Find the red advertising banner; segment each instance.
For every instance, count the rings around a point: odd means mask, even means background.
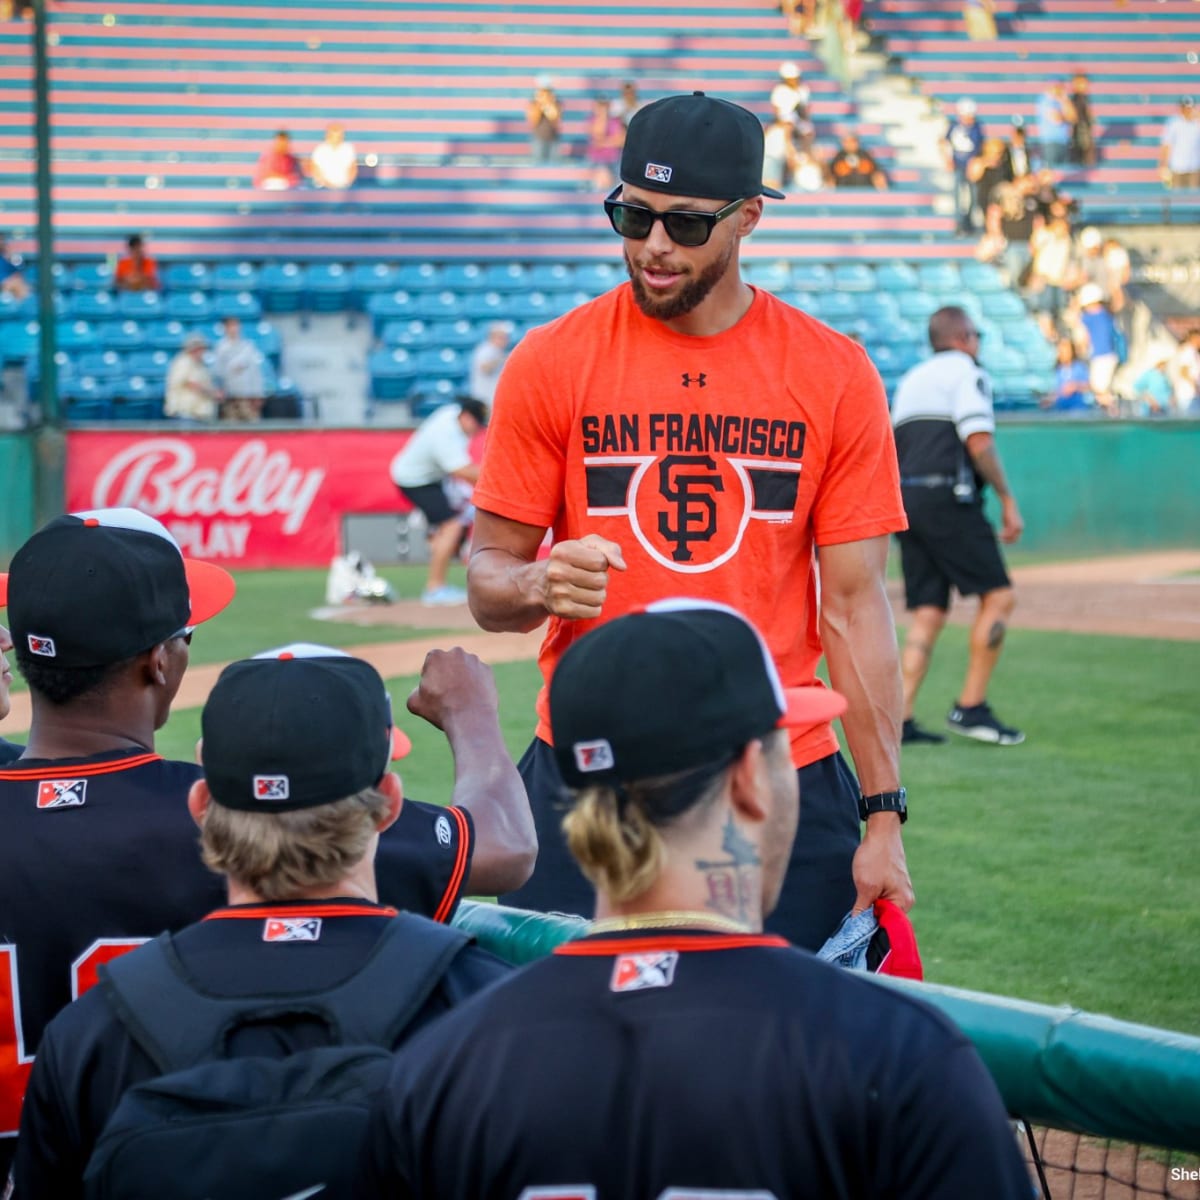
[[[389,477],[390,462],[411,435],[411,430],[299,430],[272,432],[253,427],[240,431],[101,432],[81,431],[67,433],[67,511],[119,506],[135,507],[156,517],[168,527],[187,556],[216,561],[233,568],[324,566],[341,550],[341,521],[346,514],[400,513],[409,509]]]

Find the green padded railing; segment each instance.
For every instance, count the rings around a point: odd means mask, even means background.
[[[917,996],[939,1009],[969,1037],[993,1076],[1010,1111],[1033,1123],[1117,1140],[1200,1153],[1200,1038],[1094,1015],[1066,1007],[1059,1008],[960,989],[877,976],[863,977]],[[557,945],[585,934],[590,924],[583,918],[463,901],[452,923],[474,935],[482,946],[510,962],[522,965],[550,953]]]

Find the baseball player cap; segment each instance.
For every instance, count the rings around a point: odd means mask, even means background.
[[[743,615],[729,607],[681,597],[662,601],[599,626],[568,648],[556,666],[549,688],[550,721],[555,752],[563,779],[570,787],[629,782],[670,774],[709,763],[778,727],[799,728],[826,723],[846,710],[844,697],[822,686],[784,688],[763,637]]]
[[[123,661],[215,616],[231,602],[236,588],[232,576],[218,565],[185,558],[171,533],[156,519],[131,507],[82,511],[58,517],[33,534],[15,554],[7,574],[0,575],[0,607],[8,606],[8,621],[15,643],[63,668],[102,667]]]
[[[201,763],[212,798],[229,809],[278,813],[339,801],[379,782],[392,760],[407,755],[412,743],[393,723],[390,697],[381,676],[370,663],[330,647],[296,642],[229,665],[221,672],[202,711]]]
[[[783,200],[784,193],[763,185],[764,130],[756,115],[740,106],[698,91],[691,94],[670,96],[653,102],[638,111],[629,124],[621,158],[620,181],[647,190],[681,196],[733,200],[763,195]]]
[[[1079,288],[1078,295],[1078,300],[1080,307],[1086,307],[1104,301],[1104,291],[1100,286],[1094,283],[1088,283]]]

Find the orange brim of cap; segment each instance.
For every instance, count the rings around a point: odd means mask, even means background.
[[[412,743],[406,734],[396,726],[392,726],[391,733],[391,759],[394,761],[405,758],[412,750]]]
[[[198,625],[210,619],[224,609],[233,599],[236,589],[236,584],[231,574],[223,568],[211,563],[185,558],[184,563],[189,592],[190,608],[189,625]]]
[[[847,707],[847,701],[841,694],[823,686],[808,686],[783,689],[787,706],[785,713],[778,722],[780,727],[791,728],[819,725],[830,721],[844,713]]]

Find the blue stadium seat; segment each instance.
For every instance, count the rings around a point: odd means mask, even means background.
[[[353,265],[350,270],[350,292],[347,303],[356,311],[363,311],[368,297],[375,294],[398,290],[398,270],[394,265],[382,262],[360,262]]]
[[[244,324],[242,332],[244,336],[255,344],[265,357],[277,365],[282,353],[282,340],[277,329],[264,319],[258,321]]]
[[[903,317],[924,327],[927,323],[930,316],[942,306],[942,301],[936,296],[920,290],[898,294],[899,311]]]
[[[498,291],[469,293],[463,300],[461,315],[472,320],[483,321],[502,319],[507,315],[506,300]]]
[[[367,313],[371,316],[374,331],[377,335],[386,323],[397,320],[416,317],[417,313],[416,296],[405,289],[389,293],[376,293],[369,296],[365,305]]]
[[[158,319],[164,312],[163,296],[157,292],[146,291],[142,292],[120,292],[116,298],[117,314],[122,317],[138,320]]]
[[[917,273],[908,263],[897,261],[880,264],[876,270],[876,286],[883,291],[902,293],[915,289],[918,285]]]
[[[579,264],[575,270],[575,286],[595,296],[607,291],[620,282],[625,276],[624,270],[608,260]]]
[[[112,420],[112,402],[106,398],[74,396],[63,396],[60,389],[60,399],[64,404],[66,421],[73,423],[96,422],[107,422]]]
[[[875,330],[875,336],[879,343],[891,346],[911,345],[926,339],[924,326],[919,326],[901,316],[890,320],[873,322]]]
[[[221,319],[235,317],[246,323],[256,322],[262,315],[262,305],[256,296],[249,292],[218,292],[212,297],[211,314],[214,318]]]
[[[949,262],[923,262],[916,267],[919,285],[923,290],[936,294],[956,294],[962,291],[963,284],[956,264]]]
[[[55,352],[56,376],[60,387],[63,381],[72,379],[80,373],[74,360],[70,358],[66,352],[60,349]],[[40,361],[35,340],[33,354],[25,360],[25,372],[29,393],[34,394],[40,381]],[[3,345],[3,332],[0,330],[0,345]]]
[[[960,266],[960,274],[964,288],[977,295],[989,294],[1004,290],[1004,286],[994,265],[966,259]]]
[[[429,323],[419,318],[413,318],[408,320],[388,321],[383,325],[379,336],[384,347],[402,346],[409,349],[418,349],[432,343]]]
[[[120,354],[113,350],[91,351],[78,355],[78,368],[81,375],[94,377],[98,380],[120,379],[125,373],[125,364]]]
[[[504,292],[509,292],[521,290],[529,286],[528,281],[529,270],[523,264],[514,262],[492,263],[485,267],[486,289]]]
[[[447,264],[440,270],[439,287],[457,292],[465,292],[475,290],[485,290],[487,286],[484,270],[476,262],[457,262]]]
[[[899,370],[898,363],[898,357],[895,351],[891,346],[884,344],[879,344],[870,347],[869,354],[877,369],[881,374],[895,373]]]
[[[547,296],[543,293],[536,291],[516,292],[508,297],[505,304],[505,315],[513,319],[528,322],[544,322],[553,318],[554,312]]]
[[[59,322],[56,329],[56,339],[59,347],[69,352],[79,353],[100,348],[101,342],[97,329],[85,320]],[[109,349],[106,340],[103,345]]]
[[[573,292],[579,287],[575,278],[575,272],[569,264],[558,262],[541,262],[530,266],[528,280],[529,286],[546,293]]]
[[[397,285],[399,289],[415,292],[438,290],[441,286],[439,269],[436,263],[429,262],[410,262],[401,265],[398,272]]]
[[[162,321],[148,323],[144,328],[145,348],[151,350],[162,350],[172,354],[180,349],[187,332],[187,327],[179,319],[169,319]]]
[[[836,263],[833,268],[832,285],[839,292],[873,293],[876,286],[874,272],[868,264],[856,262]]]
[[[415,374],[412,356],[402,347],[372,352],[368,357],[368,371],[371,383],[371,396],[377,400],[402,400],[410,393]]]
[[[171,356],[167,351],[160,349],[148,349],[131,352],[126,356],[125,365],[130,375],[147,379],[164,379],[168,370]]]
[[[185,263],[174,262],[168,265],[162,275],[164,286],[171,291],[184,291],[209,290],[212,286],[212,272],[207,265],[199,262]]]
[[[211,273],[211,289],[217,292],[243,292],[256,290],[260,285],[259,273],[251,262],[219,263]]]
[[[116,301],[110,293],[103,291],[97,292],[77,292],[68,297],[67,314],[69,318],[96,321],[113,319],[118,315]]]
[[[21,322],[6,322],[0,326],[0,364],[6,366],[18,364],[38,352],[40,326],[36,320]]]
[[[1024,303],[1015,293],[1008,291],[1003,291],[992,294],[987,294],[981,297],[984,314],[991,319],[998,321],[1025,317],[1027,313]]]
[[[293,262],[272,262],[263,266],[258,278],[258,287],[263,309],[268,312],[283,313],[298,312],[302,307],[304,292],[304,277],[300,266]]]
[[[117,386],[113,413],[114,419],[149,421],[161,419],[165,392],[164,381],[160,379],[149,380],[137,375],[130,377]]]
[[[146,332],[142,325],[131,319],[119,321],[106,322],[97,328],[96,335],[99,344],[103,349],[124,352],[141,349],[147,346]],[[80,346],[70,347],[64,342],[60,331],[58,343],[66,348],[84,349]]]
[[[818,303],[815,315],[825,322],[854,319],[859,316],[859,310],[856,295],[834,291],[829,291],[817,297]]]
[[[590,294],[583,291],[577,290],[572,292],[554,292],[548,294],[548,311],[546,319],[560,316],[584,303],[588,303],[592,298]]]
[[[346,311],[350,306],[349,301],[351,289],[350,275],[341,263],[310,264],[305,271],[305,289],[307,294],[309,311],[325,313]]]
[[[751,259],[744,264],[743,275],[748,282],[774,293],[784,292],[792,287],[790,266],[786,261],[774,260],[759,260]]]
[[[816,293],[823,293],[832,286],[832,273],[826,264],[805,261],[792,263],[791,272],[791,287],[797,291]]]
[[[106,262],[77,264],[70,275],[71,286],[75,291],[94,291],[111,289],[113,278],[112,267]]]
[[[1015,347],[993,342],[983,344],[980,349],[979,358],[981,365],[993,375],[1025,375],[1029,369],[1024,352]]]
[[[426,292],[419,295],[416,304],[416,315],[429,321],[457,319],[463,312],[463,302],[458,293],[448,289],[442,289],[435,292]]]
[[[100,402],[110,404],[114,393],[113,384],[109,381],[100,380],[92,376],[81,375],[60,385],[60,400],[69,406],[82,401]]]
[[[195,321],[212,318],[212,305],[208,294],[199,291],[171,293],[165,298],[162,310],[163,316],[168,319]]]
[[[470,321],[463,317],[454,321],[436,322],[429,325],[425,333],[423,345],[438,347],[445,347],[458,350],[471,350],[482,340],[482,334],[478,332]]]
[[[884,321],[896,318],[899,314],[898,304],[893,293],[878,291],[863,293],[859,298],[859,311],[865,317],[874,321]]]
[[[448,403],[453,402],[458,393],[458,388],[449,380],[441,379],[418,380],[418,392],[411,401],[411,409],[413,417],[418,420],[423,420]]]
[[[424,377],[436,377],[456,379],[466,378],[467,360],[461,352],[449,347],[430,347],[418,352],[414,358],[414,365],[417,375]]]

